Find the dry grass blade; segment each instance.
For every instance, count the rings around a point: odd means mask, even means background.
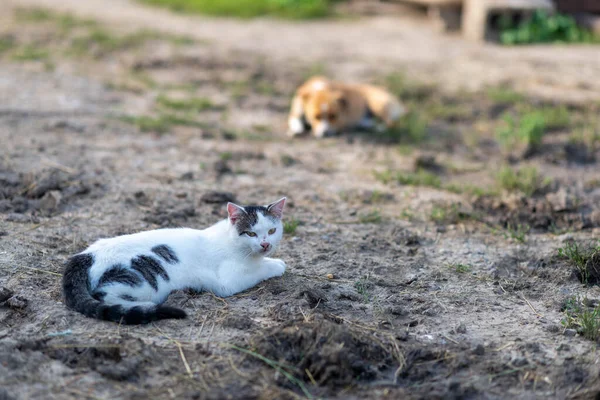
[[[35,271],[37,272],[44,273],[61,277],[62,275],[62,274],[50,271],[48,271],[36,268],[23,266],[20,266],[20,268],[22,268]]]
[[[309,391],[306,388],[303,382],[298,379],[282,368],[281,364],[275,361],[265,357],[255,352],[233,345],[229,345],[231,348],[256,358],[262,361],[268,365],[276,370],[284,376],[292,383],[299,387],[308,399],[313,399],[313,397]]]

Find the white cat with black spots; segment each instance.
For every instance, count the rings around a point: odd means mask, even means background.
[[[282,216],[286,198],[282,199],[265,206],[241,206],[231,203],[227,205],[228,218],[202,230],[184,228],[160,229],[98,240],[82,252],[74,256],[68,261],[63,278],[63,292],[67,306],[91,317],[130,324],[138,324],[166,318],[186,318],[183,310],[161,305],[172,291],[187,288],[199,291],[203,290],[224,297],[238,293],[254,286],[264,280],[283,275],[287,266],[282,260],[267,257],[275,251],[282,238],[283,231]]]

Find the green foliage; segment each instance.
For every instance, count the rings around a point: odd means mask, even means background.
[[[402,118],[396,125],[386,130],[383,134],[389,138],[392,142],[416,144],[422,143],[426,138],[427,134],[428,120],[422,115],[416,112],[410,112]]]
[[[297,220],[293,218],[287,220],[283,222],[284,229],[284,233],[287,234],[291,235],[295,235],[298,225],[299,227],[300,221]]]
[[[589,262],[597,252],[600,252],[600,243],[595,247],[584,248],[575,242],[567,242],[564,247],[558,248],[558,256],[569,260],[574,267],[582,283],[586,284],[589,282],[590,278]]]
[[[504,118],[504,125],[497,132],[497,138],[504,148],[511,149],[515,146],[521,144],[533,147],[538,146],[541,144],[546,125],[542,115],[538,113],[530,113],[523,116],[517,122],[511,115],[506,115]]]
[[[497,185],[502,189],[509,191],[519,191],[523,193],[529,197],[552,182],[548,179],[543,179],[535,167],[524,167],[517,170],[505,165],[499,172],[496,177]]]
[[[586,298],[582,298],[574,296],[566,300],[564,311],[564,316],[560,323],[567,329],[576,329],[579,334],[588,339],[596,341],[600,336],[600,308],[598,305],[594,306],[589,306],[592,302]]]
[[[74,38],[71,44],[70,53],[79,56],[93,52],[97,54],[105,54],[115,51],[133,48],[143,45],[146,41],[159,38],[160,33],[144,30],[121,36],[114,35],[102,28],[94,27],[83,35]]]
[[[531,18],[517,26],[511,26],[510,22],[506,22],[501,29],[501,42],[505,45],[511,45],[535,43],[598,43],[600,39],[591,32],[578,26],[574,18],[570,16],[558,13],[550,15],[543,11],[536,11]]]
[[[472,269],[471,265],[458,263],[459,264],[453,264],[449,265],[449,268],[454,270],[455,272],[460,273],[467,273],[471,271]]]
[[[549,129],[559,129],[569,126],[571,118],[569,112],[566,107],[562,106],[558,107],[546,106],[547,107],[535,108],[527,107],[520,112],[516,117],[510,114],[506,114],[503,119],[503,125],[496,131],[496,135],[500,143],[507,149],[511,149],[518,145],[525,145],[533,148],[539,146],[545,133]]]
[[[173,110],[178,111],[199,112],[203,111],[217,108],[210,99],[204,98],[173,99],[165,95],[161,95],[157,97],[156,102],[161,106]]]
[[[16,61],[34,61],[45,60],[49,58],[50,54],[47,49],[40,48],[34,45],[26,45],[19,48],[12,54],[12,59]]]
[[[371,297],[370,289],[372,284],[368,281],[368,277],[363,277],[354,283],[354,286],[358,293],[363,296],[363,302],[367,303],[370,301]]]
[[[170,131],[175,126],[183,126],[204,127],[203,123],[191,119],[167,114],[163,114],[155,118],[147,116],[129,116],[122,118],[125,122],[131,123],[143,132],[147,132],[164,133]]]
[[[365,214],[359,215],[359,222],[362,223],[380,223],[382,222],[382,218],[381,214],[378,210],[374,210]]]
[[[9,50],[10,50],[16,46],[16,44],[15,39],[11,36],[6,35],[8,36],[0,36],[0,55]]]
[[[505,235],[506,238],[510,238],[519,242],[524,243],[526,239],[526,234],[529,232],[530,228],[528,225],[524,225],[520,224],[515,225],[508,223],[507,228]]]
[[[398,173],[395,178],[397,182],[403,185],[422,186],[426,186],[438,188],[441,186],[441,182],[440,178],[436,175],[423,169],[419,169],[416,173]]]
[[[491,100],[498,103],[509,104],[513,104],[518,103],[524,100],[526,98],[521,94],[509,89],[497,87],[495,88],[491,88],[487,90],[487,95],[489,98]]]
[[[216,16],[247,18],[252,18],[264,16],[272,16],[281,18],[296,19],[305,19],[320,18],[330,16],[332,12],[331,8],[332,0],[139,0],[148,4],[167,7],[175,11],[186,13],[198,13]]]

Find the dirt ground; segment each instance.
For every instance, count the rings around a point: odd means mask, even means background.
[[[598,47],[534,47],[510,49],[464,43],[460,38],[438,36],[414,16],[351,18],[335,22],[230,21],[176,16],[122,0],[86,1],[9,0],[0,20],[0,399],[295,398],[388,399],[596,399],[600,394],[598,344],[565,322],[573,298],[597,305],[599,287],[582,284],[572,264],[557,250],[574,241],[582,246],[597,244],[600,227],[600,120]],[[285,275],[225,300],[207,293],[173,292],[167,303],[186,309],[189,319],[132,327],[89,319],[65,308],[61,301],[60,276],[65,259],[99,238],[163,227],[205,227],[225,217],[224,201],[232,197],[242,204],[268,202],[288,195],[287,231],[278,254],[289,265]],[[284,135],[287,110],[294,88],[312,73],[384,83],[403,98],[411,112],[396,131],[380,134],[358,132],[321,140],[289,140]],[[543,109],[547,127],[540,143],[502,145],[500,129]],[[499,180],[498,171],[530,171],[527,177]],[[54,13],[32,7],[56,7]]]

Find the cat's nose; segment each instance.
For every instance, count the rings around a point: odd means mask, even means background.
[[[270,244],[265,242],[263,242],[262,244],[261,242],[261,246],[265,251],[269,248]]]

